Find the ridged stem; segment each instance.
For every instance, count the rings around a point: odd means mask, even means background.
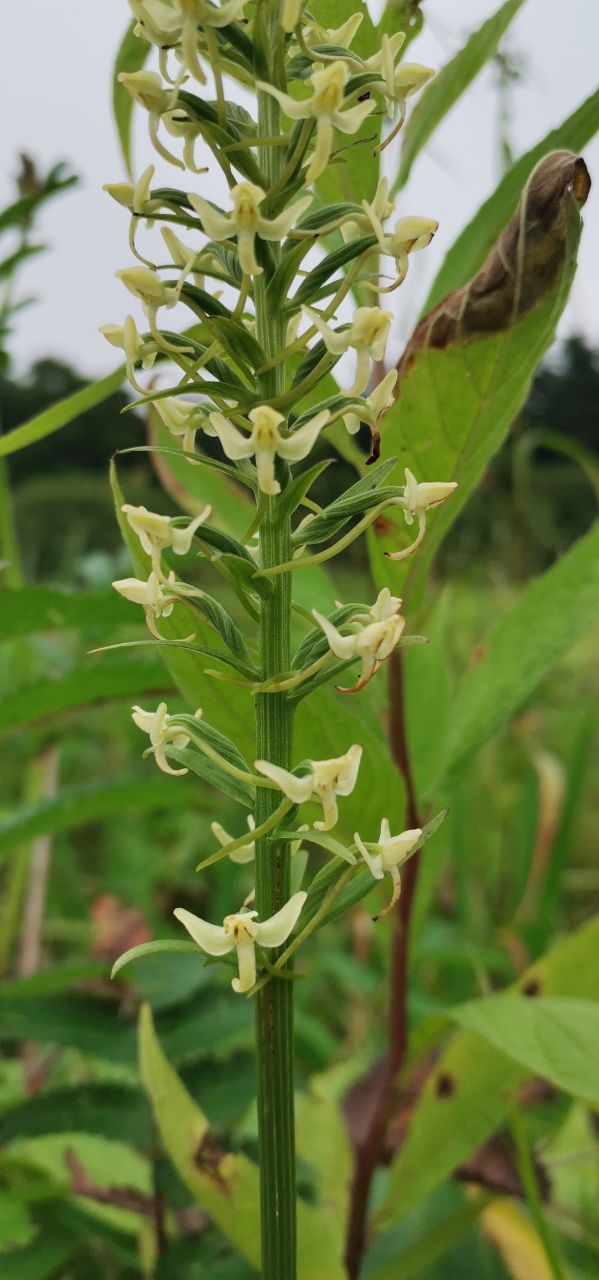
[[[296,1280],[296,1213],[293,1062],[293,982],[274,978],[256,995],[257,1089],[261,1198],[262,1280]],[[281,574],[275,580],[273,593],[260,604],[260,649],[262,681],[290,671],[290,640],[291,590],[289,574]],[[283,692],[256,696],[256,756],[288,769],[291,765],[292,711]],[[262,920],[276,912],[290,897],[290,844],[263,839],[256,841],[256,908]],[[291,533],[289,516],[281,517],[279,498],[270,496],[259,532],[261,565],[269,568],[291,559]],[[276,355],[284,345],[286,325],[281,310],[273,311],[268,302],[265,273],[254,280],[257,337],[268,357]],[[259,135],[266,140],[279,134],[279,107],[273,98],[261,92],[258,96]],[[259,149],[259,163],[270,187],[277,180],[286,161],[283,148],[264,145]],[[258,378],[258,391],[263,400],[271,400],[284,390],[284,367],[281,363]],[[256,798],[256,825],[263,824],[281,801],[278,793],[260,788]],[[271,6],[265,21],[273,48],[277,34],[278,6]],[[278,245],[270,246],[277,258]]]

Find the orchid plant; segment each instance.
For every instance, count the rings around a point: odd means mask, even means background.
[[[212,782],[247,797],[247,828],[236,837],[223,830],[216,798],[212,828],[218,846],[199,864],[204,868],[223,858],[254,865],[254,890],[245,901],[233,901],[223,922],[207,921],[180,907],[174,913],[202,953],[219,963],[236,953],[239,975],[231,982],[236,998],[256,999],[263,1280],[294,1280],[296,1269],[293,1042],[293,960],[342,888],[366,868],[368,885],[388,874],[392,883],[388,911],[400,895],[400,866],[428,835],[418,828],[391,835],[389,821],[380,814],[380,834],[356,831],[353,845],[332,837],[344,798],[360,785],[361,744],[340,741],[335,759],[295,759],[292,718],[299,699],[348,671],[338,697],[360,693],[399,646],[414,640],[398,596],[383,588],[376,599],[309,615],[294,602],[293,582],[301,568],[341,554],[389,509],[400,507],[407,523],[419,522],[415,541],[390,553],[390,560],[408,557],[425,535],[427,510],[449,499],[456,483],[406,470],[404,483],[390,483],[388,465],[373,468],[326,512],[309,495],[322,466],[300,468],[317,446],[321,458],[335,423],[353,436],[364,423],[372,436],[372,462],[376,462],[397,375],[382,368],[394,314],[378,305],[372,294],[396,289],[406,277],[411,253],[428,246],[438,225],[433,218],[401,214],[390,233],[383,226],[394,214],[386,182],[334,206],[316,195],[314,185],[330,164],[342,164],[348,146],[373,147],[362,126],[376,119],[392,138],[403,121],[407,102],[433,75],[427,67],[401,62],[403,34],[383,35],[380,50],[364,60],[351,47],[362,16],[354,13],[335,31],[321,28],[298,0],[210,3],[205,0],[131,0],[138,36],[159,51],[159,71],[123,72],[123,87],[146,112],[155,151],[184,174],[181,188],[154,187],[152,165],[133,183],[111,184],[106,189],[131,215],[130,246],[138,262],[117,273],[141,306],[148,325],[130,315],[102,330],[108,342],[124,350],[131,384],[154,408],[190,466],[218,466],[252,492],[256,509],[244,542],[218,533],[218,513],[208,506],[192,520],[173,519],[124,503],[121,516],[149,559],[150,577],[116,581],[115,590],[144,609],[151,635],[162,641],[164,621],[180,605],[218,632],[227,669],[210,675],[244,684],[255,705],[256,761],[249,766],[234,744],[197,712],[172,716],[165,705],[132,711],[160,770],[184,775],[200,756],[210,762]],[[223,605],[183,578],[170,561],[193,550],[219,567],[245,608],[254,634],[243,636]],[[143,222],[160,225],[172,265],[166,268],[160,243],[153,262],[138,249],[136,233]],[[140,385],[138,367],[158,369],[167,360],[178,374],[160,395]],[[323,884],[297,855],[302,841],[332,859]],[[166,314],[183,304],[192,314],[192,327],[173,333]],[[255,115],[230,97],[234,82],[255,94]],[[221,209],[212,198],[217,169],[229,188]],[[395,261],[392,285],[382,284],[380,254]],[[296,655],[292,654],[292,618],[307,629]],[[208,169],[197,168],[194,145],[200,139],[208,154]],[[182,158],[163,143],[164,133],[183,141]],[[350,369],[333,382],[333,368],[344,356]],[[215,102],[204,99],[207,83],[214,82]],[[359,303],[347,319],[348,299]]]

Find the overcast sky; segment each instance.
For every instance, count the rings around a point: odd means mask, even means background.
[[[79,189],[51,202],[40,221],[39,235],[51,248],[22,271],[20,294],[36,293],[40,302],[23,313],[11,347],[18,371],[43,354],[66,359],[92,378],[112,369],[116,354],[97,333],[99,324],[121,321],[133,302],[113,273],[129,263],[126,213],[101,191],[102,183],[124,177],[110,107],[110,83],[113,58],[130,13],[125,0],[81,4],[81,0],[29,0],[26,5],[3,5],[2,19],[5,55],[0,89],[3,144],[0,178],[0,205],[13,198],[11,183],[20,149],[30,152],[43,169],[63,158],[81,178]],[[420,213],[439,218],[441,228],[432,246],[413,261],[407,285],[401,289],[396,347],[409,332],[428,284],[454,239],[499,178],[498,104],[494,72],[486,69],[437,132],[418,162],[397,211],[401,213]],[[511,27],[505,47],[525,62],[524,81],[513,90],[511,131],[515,154],[520,154],[561,121],[598,86],[599,2],[588,0],[528,0]],[[599,346],[599,140],[585,148],[585,157],[596,183],[585,209],[585,228],[577,278],[560,332],[582,331]],[[425,30],[410,51],[410,58],[440,68],[473,30],[499,6],[499,0],[424,0]],[[157,180],[179,185],[174,171],[156,159],[148,141],[142,112],[135,131],[135,174],[157,160]]]

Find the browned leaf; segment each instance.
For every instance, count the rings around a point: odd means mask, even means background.
[[[481,269],[470,283],[446,296],[418,325],[398,365],[400,377],[409,372],[416,355],[423,347],[441,349],[477,336],[496,333],[508,327],[554,290],[564,264],[567,246],[567,232],[571,195],[581,207],[588,197],[591,180],[584,160],[567,151],[557,151],[545,157],[534,170],[514,214]]]

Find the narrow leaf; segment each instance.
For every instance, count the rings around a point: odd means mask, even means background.
[[[145,942],[131,948],[118,957],[111,970],[111,978],[115,978],[120,971],[129,964],[137,959],[152,955],[166,953],[187,953],[195,955],[197,961],[201,956],[196,944],[190,941],[170,939]]]
[[[161,693],[173,687],[160,662],[121,661],[111,663],[103,659],[90,660],[59,679],[40,679],[5,697],[0,708],[0,732],[15,729],[25,724],[34,723],[59,713],[114,699],[128,698],[143,693]]]
[[[479,664],[464,675],[453,700],[442,772],[455,770],[519,709],[556,660],[573,642],[583,629],[596,618],[599,595],[599,523],[542,576],[528,587],[491,634],[485,645],[484,655]]]
[[[159,773],[152,777],[150,786],[147,773],[142,776],[131,777],[117,782],[102,782],[64,790],[55,797],[29,807],[19,809],[0,825],[0,855],[42,834],[52,834],[132,810],[140,811],[173,808],[198,802],[197,788],[192,788],[182,779],[171,779]]]
[[[120,366],[111,374],[63,399],[0,438],[0,457],[11,454],[38,441],[55,432],[72,421],[87,410],[101,403],[121,387],[125,373],[125,366]]]

